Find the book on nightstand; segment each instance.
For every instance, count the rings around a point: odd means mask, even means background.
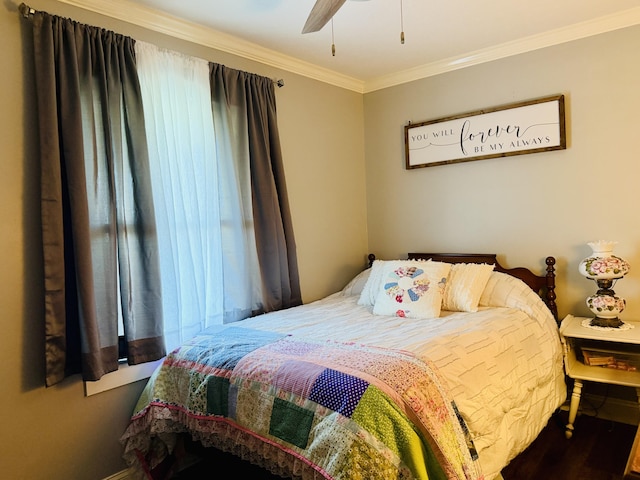
[[[638,367],[640,367],[640,355],[632,353],[606,350],[583,346],[581,350],[584,364],[590,366],[598,366],[628,371],[637,371]]]
[[[615,363],[615,357],[612,355],[608,355],[603,352],[597,352],[592,350],[582,349],[582,352],[585,365],[594,366],[606,366]]]

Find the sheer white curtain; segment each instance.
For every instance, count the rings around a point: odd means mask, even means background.
[[[223,253],[221,231],[221,205],[219,184],[236,183],[235,178],[221,178],[219,173],[212,114],[208,63],[203,60],[168,51],[144,42],[136,42],[136,54],[145,116],[159,244],[166,345],[168,352],[207,326],[224,323],[224,296]],[[237,211],[233,213],[241,218],[242,212]]]

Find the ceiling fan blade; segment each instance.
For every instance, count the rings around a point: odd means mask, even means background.
[[[319,31],[330,20],[345,2],[347,0],[317,0],[312,9],[303,28],[302,34]]]

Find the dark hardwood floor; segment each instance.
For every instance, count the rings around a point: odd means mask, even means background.
[[[622,480],[627,461],[636,433],[637,426],[613,422],[586,415],[579,415],[576,420],[574,433],[571,439],[565,438],[565,427],[567,419],[567,412],[561,411],[553,417],[535,441],[521,454],[512,461],[502,472],[504,480],[532,480],[536,479],[571,480]]]
[[[520,455],[513,460],[502,472],[504,480],[622,480],[627,461],[636,433],[636,426],[613,422],[585,415],[579,415],[576,421],[574,434],[571,439],[565,439],[565,427],[568,412],[561,411],[552,418],[536,440]],[[202,461],[172,476],[172,480],[192,480],[218,478],[278,479],[264,471],[230,457],[217,456],[211,459]],[[227,477],[223,476],[225,471],[234,472]]]

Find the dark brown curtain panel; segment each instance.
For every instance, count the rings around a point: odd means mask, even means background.
[[[216,135],[224,135],[228,138],[216,140],[222,143],[229,142],[237,144],[236,151],[244,151],[243,144],[248,145],[248,167],[250,171],[251,193],[255,240],[262,284],[262,313],[296,306],[302,303],[299,282],[296,248],[288,200],[276,115],[275,88],[271,79],[257,75],[228,68],[222,65],[211,63],[210,67],[212,98],[215,119],[225,115],[242,116],[242,121],[233,124],[243,125],[246,131],[238,129],[216,129]],[[244,161],[239,155],[236,161]]]
[[[163,329],[158,254],[141,95],[137,77],[133,39],[38,11],[29,17],[33,32],[40,143],[42,223],[44,256],[46,359],[46,385],[53,385],[69,375],[81,372],[85,380],[95,380],[118,368],[118,321],[123,323],[130,365],[155,360],[164,356]]]

